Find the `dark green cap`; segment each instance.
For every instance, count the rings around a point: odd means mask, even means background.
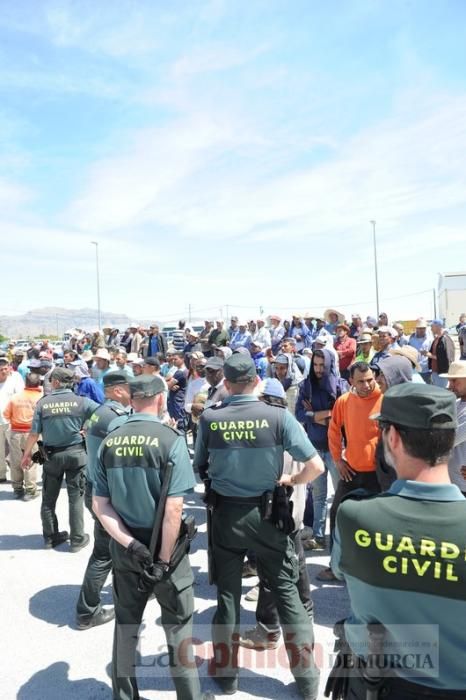
[[[129,377],[127,373],[123,371],[112,371],[103,376],[102,382],[105,388],[113,387],[114,386],[129,383]]]
[[[143,375],[129,379],[130,394],[132,398],[140,399],[141,398],[149,398],[161,393],[166,389],[165,385],[161,377],[154,375]]]
[[[56,367],[52,372],[49,379],[55,379],[62,383],[73,383],[74,377],[74,373],[72,370],[62,367]]]
[[[440,387],[424,384],[407,382],[390,388],[383,397],[380,413],[371,415],[371,419],[398,425],[402,427],[427,430],[432,429],[457,429],[456,399],[453,393]]]
[[[234,353],[224,364],[224,377],[229,381],[233,383],[247,383],[253,380],[257,375],[255,364],[251,357],[242,353]]]

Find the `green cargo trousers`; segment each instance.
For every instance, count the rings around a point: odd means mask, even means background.
[[[92,507],[92,483],[87,481],[85,493],[85,504],[92,516],[94,521],[94,543],[93,550],[89,559],[84,577],[78,598],[76,611],[79,618],[83,621],[88,620],[99,613],[101,609],[101,595],[102,589],[112,569],[112,562],[109,549],[110,537],[93,512]]]
[[[55,510],[63,479],[65,476],[69,503],[70,544],[78,544],[84,540],[84,513],[83,509],[85,485],[85,468],[87,457],[85,450],[80,445],[53,453],[43,466],[43,480],[41,516],[44,539],[53,539],[59,531]]]
[[[192,644],[192,620],[194,604],[192,586],[194,579],[187,554],[174,571],[165,579],[155,586],[154,592],[161,609],[161,620],[167,640],[170,668],[178,700],[200,700],[202,696],[198,672],[194,659]],[[140,573],[129,559],[124,548],[112,539],[110,548],[113,564],[113,594],[115,609],[115,624],[112,663],[112,684],[114,700],[138,700],[139,696],[136,678],[136,652],[139,628],[149,595],[137,590]]]
[[[259,507],[251,504],[239,504],[223,501],[214,508],[212,531],[214,564],[217,584],[217,610],[212,621],[212,634],[217,675],[232,679],[238,677],[238,643],[240,620],[240,604],[242,588],[242,567],[246,551],[250,549],[256,553],[259,572],[269,583],[275,599],[291,671],[295,678],[299,690],[305,698],[317,698],[319,674],[312,655],[313,635],[313,625],[300,599],[296,583],[298,579],[298,559],[292,540],[269,522],[262,520]]]

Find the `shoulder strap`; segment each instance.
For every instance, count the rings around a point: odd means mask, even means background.
[[[149,546],[149,550],[155,562],[160,546],[160,539],[162,524],[164,516],[166,501],[170,485],[173,468],[173,462],[169,460],[166,468],[161,490],[159,501],[157,507],[154,523]]]

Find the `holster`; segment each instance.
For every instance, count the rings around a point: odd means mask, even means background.
[[[326,684],[324,693],[325,697],[330,697],[334,700],[344,700],[347,696],[349,677],[354,665],[353,654],[346,640],[344,628],[344,619],[335,623],[334,630],[335,638],[334,651],[338,653]]]
[[[190,515],[183,517],[181,524],[179,536],[175,545],[170,561],[170,574],[178,565],[184,556],[189,553],[192,541],[197,533],[197,529],[194,517]]]
[[[261,514],[262,520],[271,520],[273,512],[273,501],[274,491],[267,491],[262,494],[261,501]]]
[[[290,499],[294,489],[290,486],[277,485],[273,491],[271,522],[281,531],[288,535],[292,533],[295,529],[295,523],[292,516],[293,510],[293,504]]]
[[[32,462],[43,465],[50,457],[49,453],[45,447],[42,440],[37,440],[37,450],[31,456]]]

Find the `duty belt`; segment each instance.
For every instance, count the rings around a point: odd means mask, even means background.
[[[251,497],[231,496],[224,496],[220,494],[216,493],[217,504],[223,502],[244,505],[261,505],[262,501],[262,497],[260,496]]]
[[[84,449],[85,445],[84,441],[81,443],[76,443],[71,445],[63,446],[45,446],[44,444],[44,447],[48,453],[53,454],[60,452],[78,448]]]

